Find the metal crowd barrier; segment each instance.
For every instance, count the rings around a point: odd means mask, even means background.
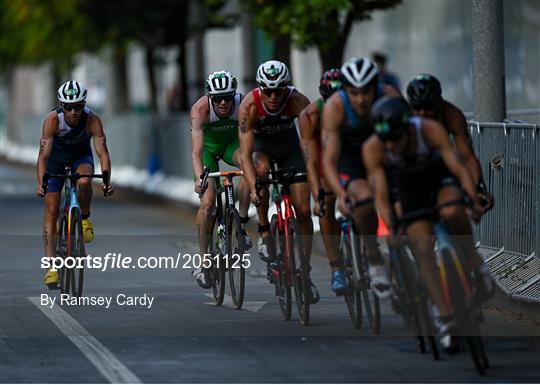
[[[475,229],[476,238],[479,243],[478,249],[501,289],[513,298],[540,303],[540,258],[539,253],[540,239],[540,125],[514,122],[492,123],[469,121],[468,125],[476,154],[481,163],[485,181],[495,200],[495,206]]]

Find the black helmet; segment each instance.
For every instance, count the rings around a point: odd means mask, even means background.
[[[441,84],[437,78],[429,74],[419,74],[408,83],[407,90],[406,89],[409,102],[414,109],[418,110],[423,108],[430,110],[442,99],[442,93]]]
[[[385,96],[377,101],[373,106],[371,111],[371,115],[375,133],[382,141],[391,141],[400,138],[405,131],[409,124],[409,119],[411,115],[411,110],[409,105],[406,100],[400,97],[393,97]]]
[[[342,83],[340,77],[341,77],[341,73],[340,69],[331,69],[324,72],[321,78],[319,88],[319,92],[323,99],[325,100],[329,97],[336,91],[342,89]]]

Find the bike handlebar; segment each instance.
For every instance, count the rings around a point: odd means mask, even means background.
[[[268,179],[264,179],[257,177],[256,179],[255,186],[258,195],[263,185],[280,184],[287,186],[296,183],[302,183],[307,181],[307,176],[306,172],[294,167],[289,168],[285,168],[278,170],[273,170],[266,173],[273,176]]]
[[[44,197],[47,192],[48,186],[48,181],[53,178],[66,179],[70,179],[74,183],[81,178],[102,179],[105,186],[104,192],[104,196],[107,196],[107,188],[110,184],[110,172],[107,170],[103,170],[101,174],[81,174],[77,173],[73,174],[57,174],[45,172],[42,178],[42,187],[44,194],[40,197]]]
[[[430,208],[425,208],[413,211],[400,216],[399,218],[395,218],[394,222],[392,226],[395,234],[397,233],[400,227],[407,221],[423,217],[430,217],[435,216],[435,218],[440,210],[446,207],[457,205],[464,205],[472,208],[473,206],[472,200],[467,195],[463,198],[450,201],[434,206]]]
[[[232,178],[238,176],[242,176],[244,172],[240,170],[228,171],[224,171],[210,172],[210,169],[207,167],[205,167],[203,172],[200,176],[201,193],[199,193],[199,197],[203,196],[208,186],[208,178],[216,178],[225,177]]]

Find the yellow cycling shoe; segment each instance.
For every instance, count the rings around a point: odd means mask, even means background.
[[[83,239],[85,243],[87,243],[91,242],[94,238],[94,233],[93,226],[89,219],[83,219],[82,221]]]
[[[46,273],[44,278],[44,282],[48,287],[51,290],[58,289],[59,280],[58,271],[55,271],[51,269],[48,269]]]

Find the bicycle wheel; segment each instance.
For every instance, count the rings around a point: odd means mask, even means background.
[[[67,246],[68,233],[67,232],[67,216],[62,213],[60,221],[58,225],[58,229],[56,245],[55,256],[57,258],[65,259],[68,255]],[[64,266],[59,269],[59,287],[61,294],[69,294],[70,286],[70,277],[66,268]]]
[[[277,261],[271,265],[270,270],[274,269],[278,273],[273,278],[279,305],[284,320],[290,320],[292,311],[292,294],[290,285],[286,285],[284,277],[285,277],[283,259],[285,255],[285,242],[283,234],[280,233],[278,227],[278,219],[276,214],[274,214],[271,219],[271,228],[272,236],[275,242],[277,253]],[[271,270],[269,274],[273,274]]]
[[[399,270],[398,274],[400,275],[402,288],[402,293],[404,305],[404,310],[402,314],[405,320],[406,313],[410,329],[416,337],[417,347],[420,353],[426,353],[426,346],[421,323],[421,314],[417,279],[411,262],[405,250],[400,247],[400,248],[396,250],[397,254]]]
[[[355,328],[360,329],[362,325],[362,297],[361,290],[357,288],[352,268],[352,253],[350,244],[347,233],[341,232],[340,248],[340,252],[343,259],[346,272],[346,277],[348,285],[350,289],[344,296],[350,318]],[[342,228],[343,220],[344,219],[340,218],[339,227]]]
[[[380,308],[379,299],[376,294],[371,291],[370,284],[370,278],[368,272],[368,260],[364,249],[361,245],[355,249],[362,252],[354,252],[355,257],[358,258],[359,263],[362,294],[367,318],[374,334],[379,334],[381,329]],[[351,231],[351,235],[356,236],[354,232]],[[352,244],[353,245],[357,244],[353,239]]]
[[[480,375],[485,375],[485,369],[481,346],[478,341],[480,333],[475,320],[471,316],[470,310],[467,307],[465,290],[464,290],[457,270],[454,264],[452,255],[448,249],[443,249],[441,252],[441,259],[445,269],[453,308],[456,320],[458,324],[458,329],[464,337],[470,354],[476,369]]]
[[[223,256],[222,246],[224,243],[223,235],[221,232],[219,221],[216,215],[214,217],[211,235],[209,241],[209,249],[212,256],[212,263],[210,269],[210,277],[212,285],[213,296],[217,306],[221,306],[223,304],[225,292],[225,270]]]
[[[428,298],[426,293],[423,287],[418,286],[418,291],[419,295],[417,303],[419,313],[422,326],[422,330],[424,331],[424,335],[427,340],[429,344],[433,359],[438,360],[440,359],[439,352],[435,335],[435,329],[432,318],[428,309]]]
[[[71,209],[70,225],[69,227],[71,232],[68,244],[68,255],[75,259],[76,263],[75,267],[68,269],[69,273],[71,295],[75,297],[81,297],[83,290],[84,268],[83,259],[85,256],[85,251],[82,226],[82,218],[80,210],[77,206]]]
[[[306,325],[309,324],[310,309],[310,296],[309,265],[303,249],[303,244],[296,219],[292,218],[289,223],[289,266],[293,279],[293,283],[296,301],[302,325]]]
[[[232,300],[236,309],[241,309],[244,301],[245,285],[245,272],[243,256],[245,248],[244,243],[244,238],[239,213],[235,208],[228,209],[226,232],[226,241],[227,265],[229,276]]]

